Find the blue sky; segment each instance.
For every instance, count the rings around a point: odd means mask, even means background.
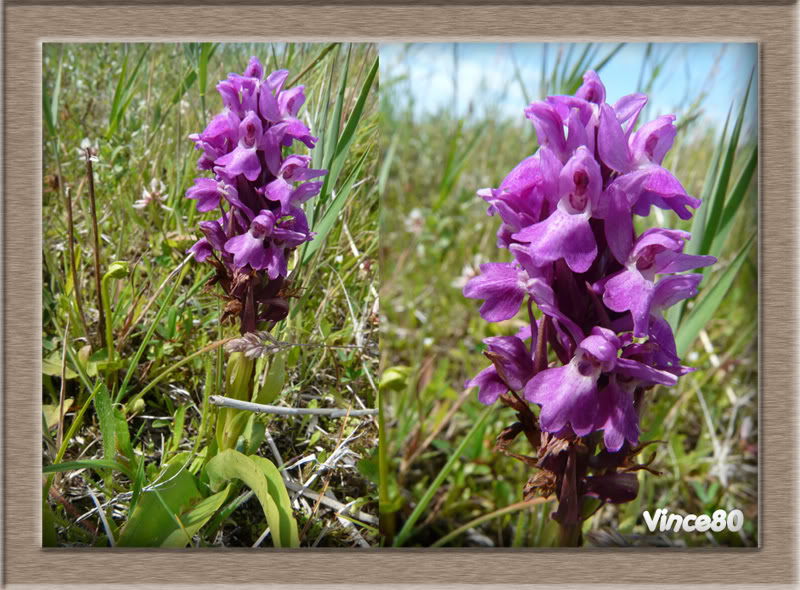
[[[396,76],[408,76],[395,87],[404,94],[410,93],[414,99],[416,113],[437,113],[441,108],[456,109],[459,115],[469,114],[471,105],[474,112],[481,113],[488,106],[495,106],[507,117],[523,117],[522,110],[527,104],[514,74],[514,59],[517,63],[531,101],[538,99],[544,44],[504,44],[488,43],[458,44],[456,49],[458,66],[458,99],[454,102],[454,48],[452,44],[386,44],[380,46],[382,86]],[[723,123],[733,99],[742,96],[752,69],[757,62],[757,44],[681,43],[677,44],[654,44],[653,53],[664,61],[663,71],[650,93],[648,119],[668,112],[680,115],[703,87],[709,92],[703,107],[703,116],[719,126]],[[607,102],[612,104],[621,96],[638,91],[643,60],[647,43],[626,44],[599,73],[608,91]],[[566,44],[550,44],[547,50],[547,71],[552,68],[559,50],[568,51]],[[755,127],[755,95],[751,95],[750,126]],[[617,45],[610,43],[601,46],[598,56],[604,56]],[[573,51],[573,59],[581,53],[585,45],[580,43]],[[644,83],[649,79],[649,71],[645,70]]]

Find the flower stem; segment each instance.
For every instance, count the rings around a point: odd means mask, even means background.
[[[74,227],[72,213],[72,197],[70,187],[66,187],[66,205],[70,267],[73,280],[73,291],[78,315],[86,338],[87,344],[91,342],[88,328],[83,310],[83,306],[79,282],[78,280],[74,244]]]
[[[94,259],[96,288],[98,300],[99,322],[102,327],[105,323],[105,317],[102,294],[102,290],[100,270],[100,242],[95,202],[95,193],[91,152],[91,148],[87,148],[85,154],[86,159],[89,197],[94,237]],[[101,346],[106,346],[105,335],[101,327],[99,331],[101,339]]]
[[[101,316],[105,321],[105,337],[107,348],[107,360],[109,364],[113,363],[115,354],[115,344],[113,338],[112,329],[113,317],[111,311],[110,296],[108,284],[111,278],[107,275],[101,280],[101,291],[102,311]]]

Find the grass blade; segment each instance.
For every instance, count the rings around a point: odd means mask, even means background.
[[[683,357],[697,336],[717,310],[746,259],[750,248],[754,241],[756,234],[753,234],[730,265],[711,288],[705,288],[706,294],[694,307],[684,323],[680,327],[676,336],[676,344],[678,356]]]
[[[434,206],[434,211],[438,211],[447,199],[461,174],[468,160],[470,155],[477,145],[479,141],[483,136],[486,124],[481,125],[474,133],[471,139],[462,153],[455,159],[455,152],[460,134],[461,126],[459,123],[459,129],[451,145],[451,152],[448,158],[442,182],[440,186],[440,191],[439,198]]]
[[[120,108],[120,104],[122,99],[123,87],[124,89],[127,73],[127,67],[129,54],[126,53],[123,61],[122,70],[119,77],[113,98],[109,120],[108,128],[106,134],[106,139],[108,139],[112,136],[116,126],[116,122]]]
[[[747,162],[736,181],[730,195],[726,201],[725,207],[722,213],[709,253],[714,256],[719,257],[728,235],[730,231],[735,217],[744,199],[756,169],[758,156],[757,157],[758,148],[756,146],[751,153]],[[710,270],[711,266],[706,270]]]
[[[719,166],[724,146],[733,105],[731,105],[719,141],[716,146],[705,178],[700,198],[702,203],[694,215],[691,230],[691,237],[685,249],[686,253],[695,255],[700,254],[705,231],[707,214],[709,208],[708,203],[714,186],[714,182],[719,172]],[[667,313],[667,320],[675,331],[682,320],[687,301],[683,300],[671,307]]]
[[[298,81],[302,79],[302,77],[310,71],[333,49],[337,47],[338,43],[330,43],[323,49],[319,53],[312,62],[311,62],[287,84],[287,87],[292,87],[296,85]]]
[[[54,130],[58,123],[59,100],[61,84],[63,59],[63,53],[64,47],[62,43],[59,52],[59,59],[57,73],[50,105],[50,119],[52,123]]]
[[[322,194],[327,196],[326,188],[328,192],[335,184],[342,169],[352,143],[365,106],[366,101],[377,73],[380,60],[376,57],[370,70],[361,88],[360,94],[341,136],[336,143],[336,147],[331,159],[322,190]]]
[[[434,495],[455,465],[460,459],[462,453],[476,433],[479,432],[487,421],[493,408],[488,406],[483,412],[478,420],[464,437],[458,446],[453,452],[445,465],[428,488],[396,537],[393,544],[396,547],[402,546],[411,534],[414,526],[431,501]]]
[[[752,72],[748,84],[746,93],[742,102],[726,153],[709,206],[707,221],[700,252],[705,253],[710,251],[711,244],[717,232],[721,217],[734,160],[737,150],[750,90],[755,72]]]
[[[44,474],[71,471],[89,468],[94,470],[103,469],[110,469],[122,472],[128,477],[133,478],[133,473],[126,467],[117,461],[106,459],[84,459],[79,460],[53,464],[44,466],[42,471]]]
[[[361,158],[340,189],[334,200],[326,210],[323,216],[313,229],[318,234],[313,241],[309,242],[307,247],[304,251],[302,259],[302,264],[307,263],[313,255],[322,245],[329,232],[330,232],[338,216],[350,196],[353,183],[360,173],[362,167],[372,149],[368,149]]]

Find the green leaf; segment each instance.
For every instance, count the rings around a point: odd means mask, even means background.
[[[716,235],[721,218],[728,186],[735,157],[737,150],[750,90],[754,75],[752,71],[748,84],[746,93],[742,103],[720,171],[707,213],[707,222],[701,246],[701,253],[710,252],[711,244]]]
[[[44,474],[62,472],[73,471],[87,468],[96,470],[103,469],[110,469],[122,472],[127,476],[132,478],[133,475],[130,469],[118,462],[113,460],[103,459],[85,459],[48,465],[44,466],[42,471]]]
[[[109,125],[106,134],[106,138],[110,138],[113,134],[118,116],[121,104],[123,88],[126,80],[127,68],[129,54],[127,52],[124,58],[120,75],[118,79],[111,106],[111,110],[109,118]]]
[[[218,44],[207,42],[201,44],[201,50],[198,65],[198,77],[201,94],[205,96],[207,84],[207,72],[209,60],[215,51]]]
[[[264,475],[267,481],[270,494],[279,507],[281,522],[281,532],[285,545],[289,547],[299,547],[299,541],[297,525],[293,515],[290,498],[282,477],[280,472],[276,466],[269,460],[263,457],[257,456],[251,456],[250,459]]]
[[[229,496],[232,486],[229,485],[221,491],[201,501],[191,509],[179,515],[183,528],[177,528],[164,539],[160,544],[161,547],[168,547],[183,548],[191,541],[191,537],[207,523],[222,506]]]
[[[259,404],[269,404],[276,399],[281,392],[285,383],[286,378],[285,363],[287,353],[283,352],[275,355],[269,368],[269,371],[264,380],[264,383],[255,395],[252,401]]]
[[[43,406],[43,412],[47,428],[50,429],[54,428],[59,422],[59,416],[60,404],[47,404]],[[71,406],[74,400],[71,398],[64,399],[64,412],[66,413]]]
[[[112,406],[110,396],[105,385],[101,383],[99,390],[94,400],[95,407],[100,425],[103,441],[104,459],[115,459],[118,450],[121,453],[131,461],[136,461],[131,444],[127,423],[123,414]]]
[[[273,542],[276,547],[299,547],[299,542],[296,522],[292,514],[288,494],[279,472],[269,460],[257,456],[249,457],[229,448],[216,456],[206,465],[205,472],[209,477],[209,483],[212,490],[217,490],[226,482],[236,478],[243,481],[254,493],[260,502],[270,529]]]
[[[391,168],[391,164],[399,141],[399,135],[395,135],[385,156],[382,160],[378,181],[378,194],[379,198],[383,198],[386,186]]]
[[[199,505],[205,495],[199,490],[197,478],[182,466],[189,457],[189,453],[181,453],[169,462],[156,480],[155,488],[144,492],[128,520],[122,528],[116,545],[120,547],[158,547],[171,538],[174,547],[177,542],[174,535],[177,531],[183,538],[183,547],[190,542],[191,536],[181,516]]]
[[[177,410],[174,417],[173,435],[170,447],[171,452],[177,451],[183,436],[184,419],[187,406],[182,404]]]
[[[42,371],[45,375],[57,377],[61,377],[61,372],[62,358],[60,352],[57,351],[42,360]],[[73,379],[79,376],[78,374],[67,366],[65,369],[65,379]]]
[[[713,256],[719,257],[729,233],[732,227],[734,219],[743,201],[755,172],[758,158],[757,154],[758,150],[756,146],[751,153],[745,166],[741,171],[739,176],[736,181],[732,190],[726,201],[717,230],[712,242],[709,253]],[[710,272],[712,267],[705,269]]]
[[[266,438],[266,424],[260,420],[257,414],[251,414],[248,420],[241,437],[242,443],[242,447],[241,452],[247,455],[251,455],[255,453]]]
[[[339,134],[340,127],[345,94],[347,86],[352,45],[348,49],[336,101],[333,112],[327,123],[323,145],[326,158],[325,162],[325,166],[330,170],[334,156]],[[325,187],[322,188],[322,194],[326,194]]]
[[[411,373],[410,367],[404,366],[392,366],[384,370],[379,381],[379,389],[382,391],[386,389],[389,390],[401,390],[406,387]]]
[[[712,287],[704,290],[705,294],[701,300],[697,303],[677,332],[676,339],[677,354],[680,358],[685,355],[689,347],[717,310],[746,259],[750,248],[754,241],[756,234],[753,234],[731,264],[723,273]]]
[[[55,518],[51,509],[47,502],[43,502],[42,511],[42,547],[56,547],[58,542],[55,526]]]
[[[143,457],[137,461],[137,470],[134,479],[132,489],[132,494],[129,506],[129,514],[134,511],[140,498],[142,489],[145,483],[145,470],[144,472],[145,461]]]

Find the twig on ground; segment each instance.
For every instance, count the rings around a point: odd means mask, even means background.
[[[300,539],[304,538],[307,531],[308,530],[328,487],[332,473],[329,473],[325,480],[318,499],[316,501],[313,507],[312,512],[304,527],[300,534]],[[339,448],[344,446],[342,439],[344,428],[347,421],[343,419],[338,436],[335,450],[331,455],[331,459],[337,456],[337,452]],[[304,487],[308,487],[316,476],[323,471],[323,467],[327,466],[327,460],[305,485]],[[351,409],[350,405],[346,411],[346,417],[350,415]],[[349,441],[353,437],[352,433],[345,442]],[[335,460],[331,462],[335,464]]]
[[[100,504],[91,488],[87,481],[87,489],[97,509],[98,513],[106,532],[108,538],[109,544],[112,548],[115,547],[115,542],[108,522],[105,515],[104,511],[100,508]]]
[[[323,504],[341,514],[347,514],[358,520],[368,524],[377,525],[379,524],[378,518],[370,514],[359,511],[354,513],[350,512],[350,507],[326,495],[322,495],[309,489],[304,489],[304,486],[289,480],[285,486],[294,492],[300,492],[305,496],[315,501],[319,500],[321,504]]]
[[[342,417],[348,415],[352,417],[377,415],[378,409],[355,410],[351,411],[340,409],[330,408],[291,408],[253,403],[237,400],[222,396],[210,396],[209,401],[213,405],[258,413],[297,416],[310,415],[325,416],[333,418]]]

